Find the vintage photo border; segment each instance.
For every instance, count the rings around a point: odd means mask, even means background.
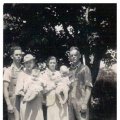
[[[4,44],[3,37],[3,7],[4,3],[63,3],[62,0],[33,0],[35,1],[31,0],[23,0],[25,1],[17,0],[1,0],[0,5],[1,10],[0,11],[0,19],[1,17],[0,24],[0,62],[1,60],[0,65],[0,93],[1,91],[0,96],[0,116],[1,120],[2,120],[3,116],[3,42]],[[119,120],[120,118],[120,113],[119,115],[120,109],[120,83],[119,78],[120,80],[120,69],[119,65],[120,67],[120,61],[119,63],[120,59],[120,33],[119,35],[120,29],[120,4],[119,0],[100,0],[100,3],[117,3],[117,120]],[[64,0],[64,3],[97,3],[97,1],[95,0]]]

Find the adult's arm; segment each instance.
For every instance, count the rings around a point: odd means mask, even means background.
[[[82,106],[81,105],[82,111],[86,111],[87,110],[89,101],[91,94],[92,86],[93,88],[92,81],[91,72],[89,68],[87,67],[89,66],[85,66],[83,69],[83,73],[85,84],[85,94]]]
[[[13,107],[10,101],[9,94],[9,89],[8,91],[9,86],[9,82],[5,81],[3,83],[3,88],[4,96],[7,106],[8,112],[13,113]]]

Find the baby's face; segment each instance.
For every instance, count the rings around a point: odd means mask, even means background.
[[[60,72],[62,77],[67,77],[69,73],[69,69],[65,66],[64,65],[60,67]]]
[[[33,69],[32,72],[32,78],[37,80],[39,74],[39,70],[35,69]]]
[[[68,76],[68,72],[66,71],[60,71],[61,73],[62,78],[63,77],[67,77]]]

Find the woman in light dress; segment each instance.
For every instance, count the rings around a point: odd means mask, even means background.
[[[27,54],[24,58],[24,62],[25,70],[21,72],[17,81],[16,90],[16,95],[17,97],[20,101],[20,106],[17,107],[19,112],[20,112],[20,116],[19,116],[18,120],[43,120],[43,116],[42,103],[43,98],[42,93],[43,88],[42,85],[42,81],[39,76],[39,71],[35,69],[34,70],[35,63],[35,59],[31,54]]]
[[[50,56],[47,62],[48,67],[45,71],[45,72],[42,77],[42,80],[43,78],[45,82],[46,80],[46,84],[45,88],[46,92],[46,97],[47,113],[47,120],[68,120],[68,111],[67,102],[66,105],[64,105],[64,108],[61,106],[60,99],[57,99],[60,97],[56,94],[58,94],[57,90],[58,84],[59,84],[61,80],[61,76],[60,72],[56,70],[57,61],[56,57],[52,56],[51,58]],[[63,109],[65,111],[63,111],[64,113],[61,117],[61,113]]]

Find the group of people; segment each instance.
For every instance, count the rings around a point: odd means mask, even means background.
[[[7,105],[8,115],[8,119],[11,120],[66,120],[88,120],[89,118],[89,101],[91,93],[92,85],[91,73],[89,68],[87,67],[89,66],[83,65],[80,61],[81,55],[79,50],[78,47],[71,47],[69,51],[69,54],[70,68],[64,65],[61,65],[59,70],[56,69],[57,63],[57,58],[54,56],[50,56],[47,61],[47,68],[43,71],[42,71],[36,67],[35,61],[35,57],[31,54],[26,54],[23,58],[22,50],[20,46],[16,46],[11,48],[11,58],[13,61],[10,67],[6,68],[4,71],[3,81],[4,95],[5,100]],[[47,111],[43,110],[43,105],[46,107]],[[23,60],[22,62],[22,56]]]

